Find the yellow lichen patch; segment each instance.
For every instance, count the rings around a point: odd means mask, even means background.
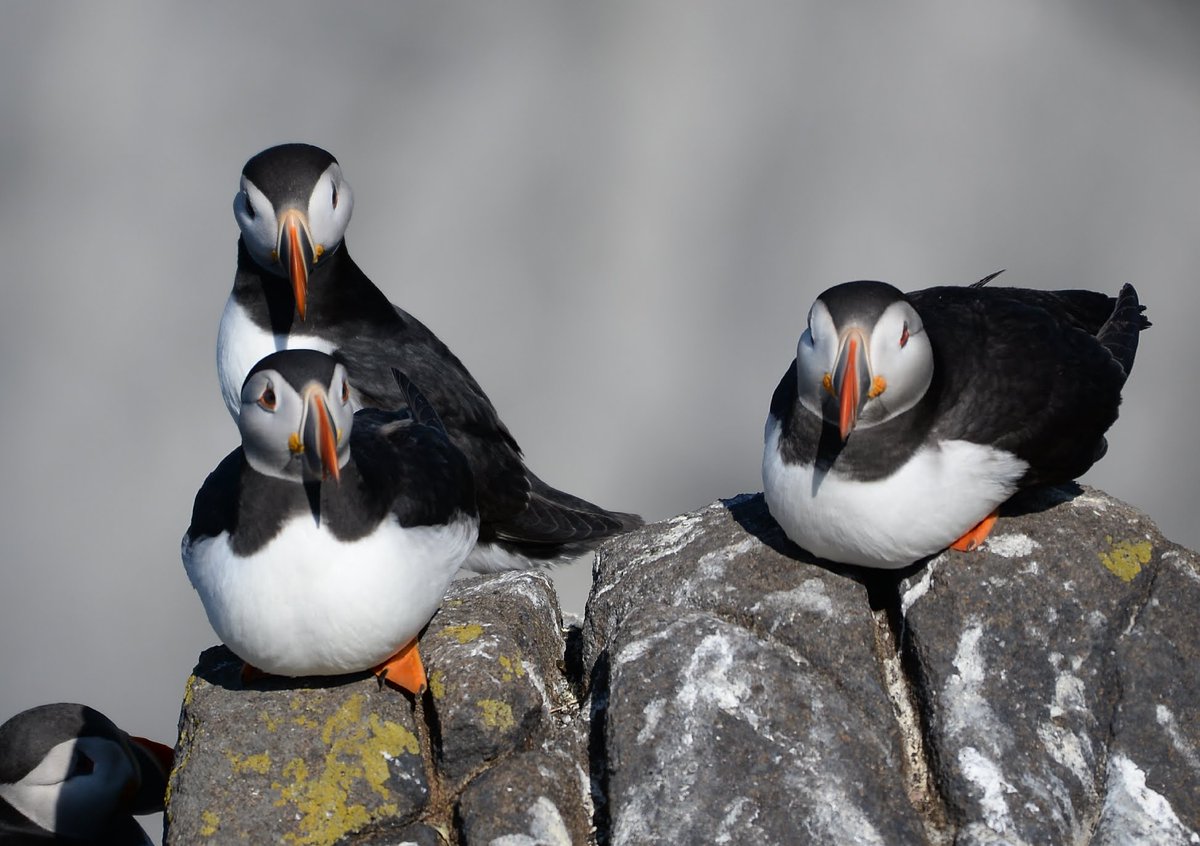
[[[512,681],[516,678],[521,678],[525,676],[525,671],[522,663],[519,657],[511,659],[503,655],[499,655],[498,660],[502,668],[501,677],[501,681],[508,682]]]
[[[428,683],[430,690],[435,699],[440,699],[444,698],[445,692],[445,686],[442,671],[435,671],[429,676]]]
[[[271,768],[271,759],[269,753],[265,752],[253,755],[242,756],[230,751],[226,751],[226,755],[230,763],[232,771],[236,776],[250,771],[264,776]]]
[[[279,726],[279,721],[273,717],[264,709],[260,712],[259,717],[268,732],[272,733],[276,732]]]
[[[382,719],[376,714],[363,715],[364,695],[354,694],[320,725],[320,737],[327,750],[318,769],[310,774],[308,765],[300,758],[293,759],[282,769],[286,784],[275,783],[271,786],[281,793],[275,806],[293,805],[298,819],[296,831],[285,836],[285,841],[306,846],[327,846],[372,821],[396,815],[397,809],[386,782],[389,777],[388,760],[403,753],[419,755],[419,742],[413,733],[399,724]],[[382,801],[372,807],[348,800],[351,789],[364,782]]]
[[[1125,539],[1114,543],[1111,536],[1106,536],[1105,540],[1110,546],[1110,550],[1098,552],[1098,556],[1102,564],[1112,573],[1127,582],[1132,581],[1140,572],[1143,566],[1151,561],[1153,546],[1148,540]]]
[[[442,635],[456,639],[458,643],[465,644],[479,638],[483,632],[483,627],[478,624],[467,624],[465,625],[448,626],[441,630]]]
[[[510,704],[497,700],[485,699],[479,700],[477,704],[480,710],[484,724],[491,728],[504,731],[513,727],[515,723]]]
[[[201,815],[201,820],[202,824],[199,833],[205,837],[210,837],[216,833],[220,824],[220,817],[214,812],[210,810],[204,810]]]

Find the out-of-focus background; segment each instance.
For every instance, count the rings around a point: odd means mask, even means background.
[[[1148,511],[1171,539],[1200,547],[1200,485],[1194,441],[1200,395],[1192,381],[1200,349],[1200,6],[1188,2],[762,3],[674,2],[449,4],[179,3],[4,3],[0,41],[0,305],[3,586],[0,590],[0,720],[43,701],[80,700],[98,707],[128,730],[172,742],[183,685],[198,653],[215,641],[177,556],[196,488],[238,438],[219,395],[213,359],[217,323],[233,277],[237,231],[230,208],[244,160],[278,141],[307,140],[335,153],[356,193],[348,248],[385,293],[440,333],[484,385],[540,475],[568,491],[657,520],[760,486],[761,429],[771,393],[791,358],[811,300],[832,283],[878,277],[906,289],[969,281],[1006,267],[997,284],[1115,290],[1134,281],[1156,326],[1145,336],[1106,459],[1084,479]],[[581,613],[590,573],[586,562],[556,572],[567,610]]]

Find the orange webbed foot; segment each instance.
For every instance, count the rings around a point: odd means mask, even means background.
[[[987,517],[951,544],[949,548],[965,552],[978,548],[988,536],[998,519],[998,510],[993,510]]]
[[[418,696],[424,692],[427,686],[427,677],[417,649],[417,640],[415,639],[389,659],[374,670],[375,675],[387,683]]]

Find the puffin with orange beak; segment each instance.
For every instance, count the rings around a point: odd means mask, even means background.
[[[53,703],[27,709],[0,725],[0,844],[46,843],[93,844],[100,846],[151,846],[152,842],[132,816],[162,811],[174,755],[171,747],[125,733],[103,714],[87,706],[74,703]]]
[[[223,396],[233,417],[240,416],[242,382],[257,361],[278,350],[305,348],[329,353],[347,368],[353,387],[354,408],[400,409],[404,400],[390,373],[395,367],[420,385],[443,422],[450,439],[467,458],[476,483],[481,536],[465,567],[482,572],[516,569],[570,561],[608,538],[642,524],[638,515],[608,510],[550,486],[526,467],[520,447],[477,382],[447,346],[416,318],[392,304],[351,259],[343,239],[353,210],[353,195],[337,160],[325,150],[306,144],[285,144],[259,152],[245,164],[232,210],[240,230],[237,271],[218,332],[217,361]]]
[[[1084,290],[1050,291],[985,286],[996,274],[968,287],[936,287],[906,294],[883,282],[859,281],[832,287],[815,300],[793,361],[773,395],[766,426],[762,471],[766,504],[789,538],[812,553],[832,561],[881,568],[900,568],[949,547],[966,550],[981,544],[994,524],[998,507],[1020,488],[1069,481],[1081,475],[1107,451],[1104,434],[1116,419],[1123,386],[1133,364],[1140,331],[1149,326],[1132,285],[1125,285],[1116,298]]]
[[[394,373],[406,411],[353,410],[346,367],[318,350],[288,350],[269,355],[252,368],[242,387],[239,423],[243,445],[225,458],[197,493],[190,527],[182,542],[183,564],[217,635],[247,666],[247,679],[257,672],[286,676],[336,675],[371,670],[391,684],[414,693],[422,692],[427,681],[417,648],[417,636],[439,606],[447,585],[476,543],[478,523],[473,482],[466,460],[448,439],[437,414],[404,376]]]

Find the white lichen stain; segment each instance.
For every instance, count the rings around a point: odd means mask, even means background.
[[[665,699],[657,698],[650,701],[643,709],[644,723],[637,735],[637,743],[644,743],[653,738],[657,726],[663,714],[666,703]]]
[[[1016,790],[1004,777],[998,766],[972,746],[961,748],[958,755],[958,762],[965,778],[980,789],[981,793],[980,803],[986,825],[995,832],[1003,834],[1011,823],[1005,794],[1015,794]]]
[[[1096,842],[1111,843],[1136,843],[1140,846],[1163,846],[1170,844],[1200,844],[1200,834],[1189,828],[1181,821],[1165,797],[1146,785],[1146,775],[1131,759],[1118,752],[1110,757],[1107,770],[1107,790],[1099,824]]]
[[[759,841],[762,837],[754,836],[763,834],[753,824],[758,816],[759,810],[748,797],[738,797],[726,806],[728,810],[718,825],[713,841],[715,844],[742,843]],[[743,818],[743,812],[748,804],[751,812]]]
[[[749,686],[745,677],[731,678],[730,672],[734,667],[733,647],[726,637],[718,634],[712,634],[705,637],[693,653],[689,663],[683,673],[684,681],[676,695],[676,702],[684,714],[694,714],[698,702],[713,706],[727,713],[744,718],[753,728],[757,729],[759,720],[757,714],[743,704],[751,700]]]
[[[1028,556],[1041,546],[1038,542],[1025,534],[1017,533],[1008,533],[999,535],[992,535],[985,540],[984,546],[987,551],[1005,558],[1011,558]]]
[[[1179,729],[1178,722],[1172,712],[1165,705],[1160,704],[1156,705],[1156,722],[1163,727],[1176,750],[1192,769],[1200,774],[1200,756],[1195,748]]]
[[[1106,511],[1110,501],[1108,497],[1091,493],[1082,493],[1070,501],[1070,505],[1075,508],[1085,507],[1091,508],[1096,515]]]
[[[750,608],[750,613],[759,614],[764,607],[787,610],[795,610],[818,614],[825,617],[831,617],[834,612],[832,600],[826,592],[824,583],[821,579],[813,578],[804,581],[800,586],[787,590],[775,591],[764,595],[760,601]],[[777,627],[778,619],[772,625],[772,631]]]
[[[926,567],[920,580],[912,587],[905,591],[901,601],[901,614],[906,617],[909,610],[915,602],[925,595],[932,586],[932,578],[934,570],[934,562],[930,562]]]
[[[986,668],[980,643],[983,633],[983,625],[976,623],[967,627],[961,634],[953,662],[957,672],[947,679],[943,700],[948,710],[947,729],[952,736],[968,733],[991,737],[994,742],[992,752],[1001,751],[998,743],[1003,732],[981,690],[986,674]]]
[[[1092,771],[1095,755],[1090,736],[1085,732],[1077,733],[1071,728],[1079,723],[1093,721],[1086,704],[1084,683],[1072,673],[1062,672],[1056,678],[1054,699],[1047,707],[1049,719],[1038,724],[1037,736],[1050,757],[1075,777],[1091,803],[1097,798]],[[1048,787],[1058,800],[1057,804],[1071,811],[1071,826],[1075,826],[1071,793],[1056,777],[1051,776]],[[1058,671],[1063,661],[1063,656],[1058,653],[1051,653],[1050,664]],[[1082,660],[1073,657],[1071,661],[1072,669],[1077,671]]]
[[[490,841],[490,846],[571,846],[572,840],[568,829],[558,809],[550,799],[540,795],[527,812],[530,821],[528,833],[510,834],[495,838]]]

